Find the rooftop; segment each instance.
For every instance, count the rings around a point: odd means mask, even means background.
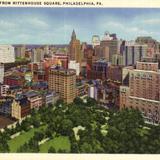
[[[58,68],[51,68],[50,71],[53,72],[65,75],[74,75],[75,74],[76,76],[76,70],[72,69],[68,69]]]
[[[33,90],[29,91],[23,94],[26,96],[30,98],[30,97],[34,97],[39,95],[39,93]]]

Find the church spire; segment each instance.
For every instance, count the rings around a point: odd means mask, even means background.
[[[76,34],[73,28],[72,37],[71,36],[72,40],[75,40],[76,38]]]

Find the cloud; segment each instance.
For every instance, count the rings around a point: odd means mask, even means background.
[[[142,20],[142,23],[149,24],[160,24],[160,19],[154,18],[156,19],[150,19]]]
[[[33,18],[28,18],[25,20],[27,25],[29,25],[30,27],[30,25],[35,28],[39,28],[38,27],[42,29],[47,29],[49,27],[49,23],[48,25],[46,21],[45,23],[45,20],[43,20],[37,17],[31,17]]]
[[[77,38],[83,41],[91,42],[92,35],[96,34],[102,36],[105,31],[109,31],[111,33],[116,33],[118,37],[123,39],[130,40],[134,40],[137,36],[141,36],[145,35],[148,36],[152,36],[160,40],[159,26],[160,24],[160,9],[159,14],[156,12],[151,13],[153,14],[147,13],[139,14],[135,12],[133,16],[127,17],[126,18],[125,14],[117,11],[115,14],[110,14],[106,9],[101,12],[99,8],[98,11],[95,9],[90,10],[89,13],[85,11],[84,13],[80,12],[81,11],[76,9],[71,11],[67,10],[65,13],[57,9],[55,13],[54,10],[45,9],[41,10],[30,9],[26,14],[21,8],[21,11],[15,11],[9,16],[10,11],[3,13],[0,10],[0,43],[6,42],[11,43],[35,43],[33,44],[42,43],[63,43],[69,43],[71,35],[73,29],[75,29],[77,36]],[[95,16],[91,15],[92,12]],[[91,18],[94,17],[94,19]]]

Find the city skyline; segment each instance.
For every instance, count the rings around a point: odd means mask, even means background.
[[[71,34],[74,28],[78,39],[82,42],[86,42],[91,43],[92,35],[99,35],[101,39],[105,31],[109,31],[111,33],[116,33],[118,38],[129,40],[134,40],[138,36],[151,36],[156,39],[160,40],[159,26],[160,22],[159,18],[160,14],[160,9],[149,9],[123,8],[17,8],[1,8],[0,13],[0,44],[68,44],[70,40]]]

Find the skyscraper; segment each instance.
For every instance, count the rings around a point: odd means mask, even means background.
[[[15,62],[15,54],[14,47],[10,45],[0,45],[0,63],[8,63]]]
[[[96,46],[100,45],[100,37],[97,35],[93,35],[92,38],[92,44],[93,48]]]
[[[147,53],[147,45],[144,45],[136,43],[133,41],[127,41],[129,42],[123,41],[121,46],[120,48],[120,52],[123,57],[123,65],[127,66],[130,65],[135,65],[136,63],[136,61],[140,61],[144,58],[142,57],[146,57]]]
[[[81,63],[82,56],[81,53],[81,46],[80,41],[76,38],[76,34],[74,30],[73,30],[70,43],[69,46],[69,56],[70,60],[76,60],[77,63]]]
[[[115,34],[110,34],[107,32],[106,32],[103,39],[100,43],[100,47],[102,47],[102,53],[104,56],[102,57],[106,57],[106,54],[108,54],[108,59],[110,63],[112,60],[112,56],[113,54],[117,54],[118,50],[118,41]]]
[[[56,68],[52,68],[50,69],[49,78],[49,83],[48,81],[49,88],[50,90],[54,90],[54,91],[59,93],[60,94],[60,98],[64,100],[64,102],[69,103],[73,102],[73,101],[76,96],[76,71],[72,69],[64,69]]]
[[[16,45],[15,48],[15,56],[18,57],[24,58],[25,57],[26,47],[25,45]]]
[[[45,51],[44,52],[43,48],[34,48],[32,51],[31,61],[35,63],[38,62],[42,61],[44,59]]]
[[[135,108],[140,110],[143,114],[146,120],[151,122],[160,123],[160,109],[159,111],[160,103],[160,73],[158,67],[158,63],[156,62],[137,62],[136,69],[131,69],[129,72],[129,86],[121,86],[120,89],[120,108]]]

